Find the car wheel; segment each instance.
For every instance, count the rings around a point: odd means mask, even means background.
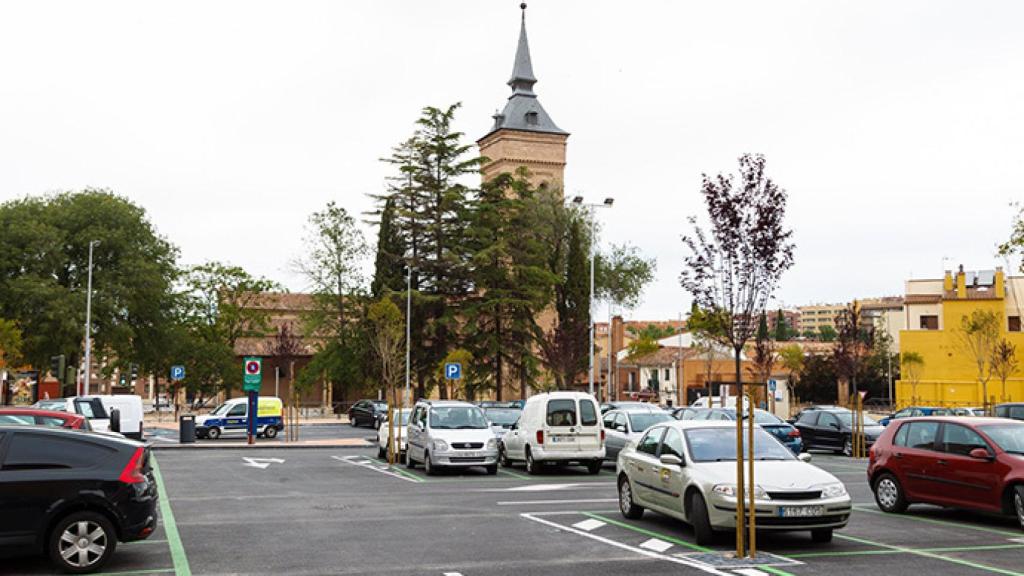
[[[499,462],[502,467],[511,467],[512,465],[511,461],[508,457],[507,453],[503,445],[499,447]]]
[[[812,541],[816,543],[828,543],[832,541],[833,537],[833,528],[823,528],[821,529],[816,529],[811,531]]]
[[[264,436],[265,438],[272,439],[276,437],[278,432],[276,427],[272,426],[265,427]]]
[[[425,473],[429,476],[435,475],[436,471],[435,467],[432,462],[431,456],[429,452],[424,452],[424,457],[423,461]]]
[[[620,478],[618,485],[619,506],[621,514],[628,519],[637,519],[641,518],[644,512],[644,508],[636,504],[633,500],[631,486],[627,477],[623,474]]]
[[[61,519],[55,526],[50,536],[48,551],[53,562],[66,572],[73,573],[85,573],[95,571],[105,564],[116,548],[117,538],[113,527],[107,518],[95,512],[78,512]]]
[[[908,505],[900,484],[896,477],[889,473],[885,473],[874,483],[874,493],[877,506],[885,512],[892,513],[900,513],[905,511]]]
[[[415,469],[415,462],[411,455],[411,451],[407,448],[405,455],[405,464],[408,469]]]
[[[358,427],[358,423],[356,419],[352,414],[349,414],[349,416],[350,426],[354,427]]]
[[[386,451],[385,447],[381,444],[379,444],[378,451],[378,458],[382,458],[380,459],[386,458]]]
[[[711,527],[706,503],[703,497],[700,493],[694,492],[690,498],[690,511],[689,515],[690,523],[694,530],[695,538],[698,545],[707,545],[713,543],[714,537],[714,533]]]
[[[602,466],[602,460],[595,460],[587,463],[587,470],[589,474],[595,475],[600,473]]]
[[[531,475],[535,475],[539,473],[539,469],[538,464],[533,458],[532,453],[527,446],[525,453],[525,467],[527,474]]]
[[[844,456],[851,457],[853,456],[852,438],[849,436],[847,436],[844,441],[843,448],[842,452]]]
[[[1024,486],[1018,485],[1015,489],[1014,504],[1018,519],[1022,529],[1024,529]]]
[[[486,470],[488,475],[496,475],[498,470],[498,466],[499,465],[496,464],[492,465],[486,466]]]
[[[216,427],[212,427],[207,430],[207,437],[212,440],[218,440],[221,435],[221,430]]]
[[[379,430],[381,425],[381,423],[380,419],[376,418],[374,420],[374,428],[377,430]]]

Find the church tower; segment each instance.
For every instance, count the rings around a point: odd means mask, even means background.
[[[480,153],[489,160],[482,168],[483,181],[487,181],[502,173],[514,173],[523,165],[529,170],[531,183],[538,186],[545,182],[550,187],[562,188],[566,158],[566,143],[569,133],[559,128],[544,109],[533,90],[536,79],[533,72],[525,25],[525,4],[523,2],[521,28],[512,75],[507,83],[513,91],[502,111],[494,114],[494,124],[488,133],[477,141]]]

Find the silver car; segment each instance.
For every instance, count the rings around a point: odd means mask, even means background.
[[[420,461],[428,475],[433,475],[441,468],[483,466],[491,476],[497,473],[498,463],[497,440],[482,410],[475,405],[460,401],[437,401],[421,400],[414,407],[407,426],[408,440],[406,452],[406,466],[412,468]]]
[[[615,461],[620,451],[626,447],[629,443],[638,441],[646,429],[653,425],[674,420],[672,415],[662,410],[645,408],[626,408],[611,410],[603,415],[603,422],[606,433],[605,447],[607,460]]]
[[[736,444],[735,423],[726,421],[691,421],[672,421],[651,427],[638,442],[629,445],[619,453],[616,467],[620,511],[626,518],[638,519],[647,508],[689,523],[693,527],[698,545],[711,543],[716,531],[735,530],[736,486]],[[762,530],[788,531],[809,530],[815,542],[830,542],[833,530],[846,526],[851,512],[851,499],[842,483],[831,474],[808,463],[810,455],[804,454],[799,458],[770,434],[759,428],[754,433],[756,527]]]

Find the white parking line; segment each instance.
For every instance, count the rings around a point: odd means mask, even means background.
[[[673,546],[673,544],[656,538],[652,538],[640,544],[640,547],[655,551],[660,553],[664,552]]]
[[[768,573],[754,568],[745,568],[736,570],[735,569],[735,573],[744,576],[768,576]]]
[[[389,470],[388,465],[380,466],[375,464],[370,460],[363,456],[348,456],[344,457],[332,456],[333,459],[349,464],[382,473],[382,474],[407,481],[416,483],[420,481]]]
[[[614,486],[615,482],[595,482],[573,483],[547,483],[542,482],[526,485],[507,488],[498,488],[476,489],[471,491],[476,492],[534,492],[551,491],[593,489],[607,489],[608,486]]]
[[[573,524],[573,527],[589,532],[596,529],[606,525],[606,523],[598,520],[593,519],[589,519]]]
[[[726,572],[696,561],[685,558],[664,555],[653,551],[628,545],[587,532],[553,522],[529,513],[522,513],[520,517],[561,530],[573,533],[622,549],[628,550],[645,556],[690,567],[706,573],[721,576],[735,576],[730,572]]]
[[[618,502],[618,500],[614,498],[607,498],[605,499],[581,499],[559,500],[542,500],[520,501],[501,501],[497,502],[497,505],[502,506],[525,505],[540,505],[563,504],[592,503],[611,503]]]
[[[459,572],[447,572],[443,573],[443,576],[463,576],[463,574]]]

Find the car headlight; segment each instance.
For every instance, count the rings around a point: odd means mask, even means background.
[[[847,494],[847,491],[843,483],[831,483],[822,487],[822,497],[829,498],[833,498],[843,496]]]
[[[497,448],[497,439],[495,438],[490,438],[487,442],[486,449],[489,450],[493,450]]]
[[[715,493],[731,497],[735,497],[737,493],[737,487],[733,484],[720,484],[714,486],[712,490]],[[767,498],[767,494],[763,488],[758,485],[754,485],[754,497],[762,499]]]
[[[433,449],[440,452],[447,451],[449,448],[448,444],[442,440],[433,440]]]

